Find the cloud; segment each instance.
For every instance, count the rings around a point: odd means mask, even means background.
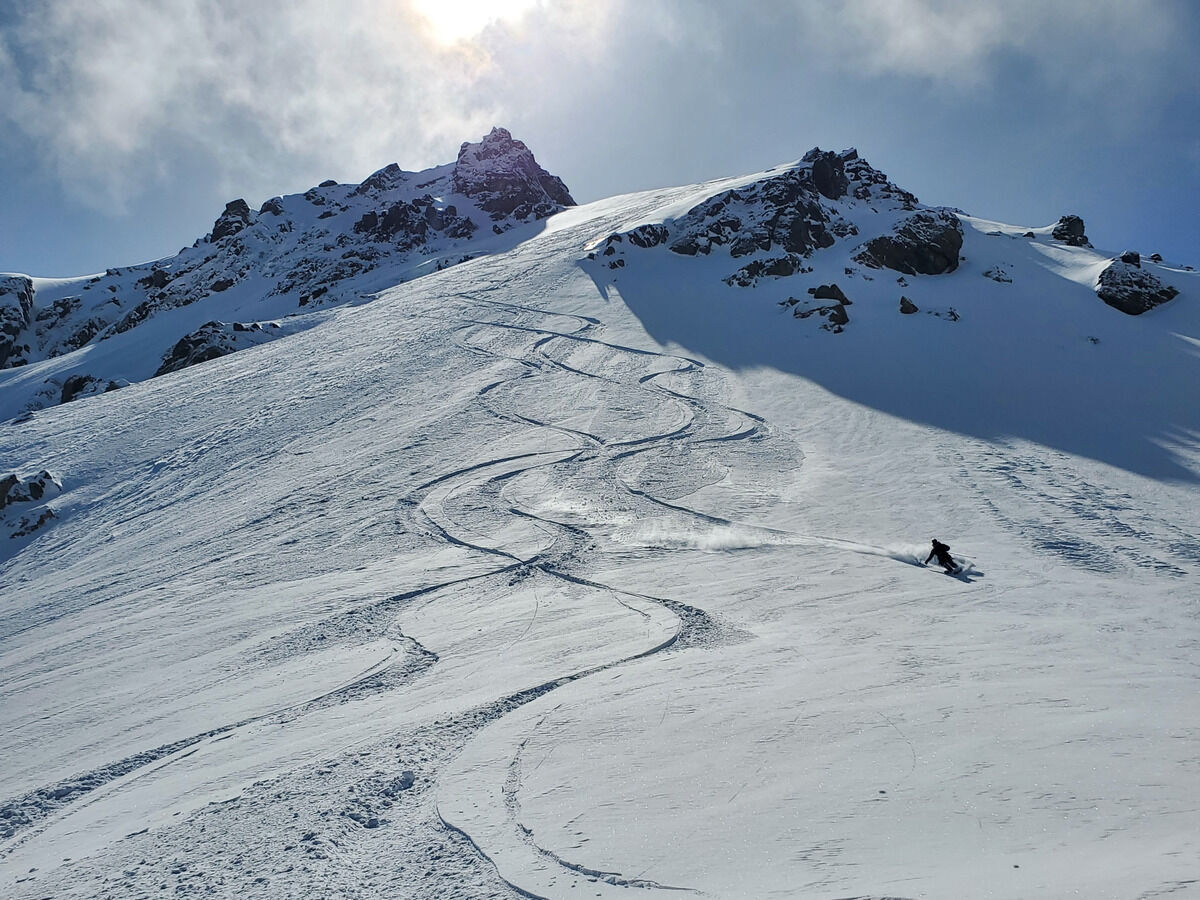
[[[300,0],[268,5],[231,0],[51,0],[20,3],[0,19],[0,123],[25,141],[68,191],[110,211],[140,193],[190,177],[207,177],[222,191],[257,199],[282,190],[298,190],[325,177],[359,178],[391,160],[413,169],[449,160],[460,142],[501,123],[535,132],[561,153],[571,130],[589,131],[589,117],[645,133],[644,141],[670,148],[680,132],[719,108],[727,119],[743,108],[786,109],[798,90],[864,88],[873,77],[911,85],[914,105],[997,87],[1013,66],[1035,72],[1038,89],[1139,110],[1169,76],[1163,60],[1192,57],[1180,51],[1179,5],[1166,0],[1126,0],[963,2],[959,0],[768,0],[733,11],[721,0],[664,0],[650,4],[624,0],[455,0],[462,15],[480,15],[480,27],[447,32],[420,12],[430,0]]]
[[[50,4],[23,5],[0,34],[0,90],[8,101],[0,111],[32,143],[67,186],[97,203],[112,204],[140,185],[149,171],[168,176],[181,155],[209,159],[224,182],[266,187],[329,166],[362,175],[399,156],[410,166],[439,161],[465,137],[487,131],[495,111],[473,101],[474,87],[489,74],[489,59],[470,45],[445,46],[432,39],[427,22],[398,2],[367,0],[352,4],[294,0],[264,15],[258,5],[226,0],[182,0],[165,5],[154,0],[58,0]]]
[[[912,76],[970,89],[996,76],[999,62],[1006,56],[1017,55],[1051,85],[1074,93],[1103,91],[1159,72],[1160,53],[1179,46],[1179,6],[1169,0],[1144,0],[1135,4],[1122,0],[1004,0],[1000,2],[964,2],[960,0],[846,0],[835,7],[807,2],[796,3],[795,10],[808,31],[821,24],[825,33],[839,36],[824,43],[845,66],[877,74]]]

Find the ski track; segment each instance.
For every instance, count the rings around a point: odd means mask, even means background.
[[[606,596],[627,610],[646,616],[627,599],[658,604],[679,619],[674,635],[645,651],[556,677],[419,730],[420,740],[432,750],[417,791],[405,790],[405,797],[422,798],[443,766],[493,722],[563,686],[607,670],[662,653],[740,643],[750,636],[679,600],[624,591],[584,575],[597,543],[586,525],[557,521],[505,499],[505,486],[537,470],[564,470],[617,488],[635,508],[651,508],[709,526],[732,527],[738,523],[659,495],[625,465],[679,446],[712,450],[772,440],[776,433],[764,417],[679,388],[680,380],[697,379],[715,395],[721,386],[721,375],[700,360],[604,341],[601,320],[493,300],[487,295],[500,285],[458,294],[458,300],[476,315],[463,315],[452,331],[453,346],[490,364],[514,366],[514,373],[488,381],[476,390],[475,402],[495,419],[550,434],[561,447],[497,455],[428,476],[392,504],[397,525],[495,562],[484,572],[421,587],[337,614],[322,624],[348,641],[365,633],[381,633],[405,645],[403,666],[392,656],[318,697],[211,729],[27,794],[0,809],[6,855],[66,808],[94,802],[140,775],[186,757],[200,742],[226,739],[238,729],[285,720],[327,706],[402,687],[436,669],[440,658],[398,629],[403,611],[435,602],[446,589],[478,581],[539,575]],[[637,401],[647,423],[667,420],[668,427],[635,436],[577,427],[552,420],[513,390],[545,378],[569,378],[583,385],[611,386]],[[540,896],[504,879],[481,841],[444,816],[431,795],[407,821],[456,861],[446,866],[489,884],[490,895]],[[531,851],[560,867],[565,874],[601,880],[618,887],[675,894],[696,890],[602,870],[539,847],[520,820],[521,753],[528,737],[514,748],[504,792],[511,830]],[[826,547],[917,564],[886,549],[837,538],[745,526],[767,542]],[[538,534],[519,543],[483,539],[476,528],[466,531],[452,514],[456,504],[474,504],[471,520],[521,525]],[[1087,512],[1081,484],[1057,483],[1069,513],[1108,527],[1123,508],[1117,497],[1095,514]],[[1038,547],[1086,564],[1097,555],[1083,540],[1057,549],[1042,540]],[[1183,533],[1173,536],[1181,556],[1200,560],[1200,545]],[[988,475],[1013,481],[1022,477],[999,455]],[[369,804],[348,816],[365,828],[378,810]],[[188,466],[187,452],[182,451],[162,465]],[[1022,527],[1038,544],[1038,528],[1009,521],[1011,527]],[[480,306],[492,308],[497,318],[479,317]],[[571,359],[576,350],[590,355],[584,364]],[[539,608],[532,616],[515,645],[531,629]],[[275,781],[290,784],[303,776],[299,773]],[[1145,535],[1130,525],[1131,542]]]
[[[697,447],[762,442],[774,434],[768,422],[761,416],[660,384],[664,379],[694,376],[719,379],[702,361],[603,341],[600,320],[493,301],[477,293],[461,296],[465,302],[488,305],[521,321],[463,318],[455,332],[454,345],[493,363],[510,363],[520,370],[510,376],[489,381],[476,391],[476,401],[494,418],[560,436],[568,447],[495,456],[433,475],[394,502],[398,523],[441,542],[495,559],[496,565],[486,572],[423,587],[347,611],[323,624],[351,639],[375,628],[406,645],[406,665],[396,666],[393,657],[378,662],[349,682],[311,699],[215,728],[29,793],[1,808],[5,855],[32,837],[59,812],[95,802],[139,777],[190,755],[201,742],[223,740],[240,728],[283,721],[322,707],[397,688],[429,673],[439,657],[399,631],[397,617],[414,603],[436,603],[439,591],[473,581],[506,576],[526,577],[535,572],[564,583],[596,591],[631,612],[647,615],[622,598],[642,600],[669,609],[680,622],[673,637],[643,652],[570,673],[504,697],[449,722],[436,723],[455,738],[443,752],[448,760],[491,723],[563,686],[606,670],[665,652],[738,643],[750,636],[679,600],[627,592],[579,574],[596,542],[585,527],[547,518],[503,499],[504,485],[537,469],[581,469],[619,488],[629,500],[710,525],[729,527],[735,522],[666,499],[628,480],[621,465],[679,443]],[[550,421],[503,394],[515,385],[553,376],[613,386],[641,400],[655,416],[665,412],[673,427],[634,437],[590,431]],[[512,829],[533,852],[561,867],[565,873],[644,891],[695,892],[692,887],[668,885],[594,868],[539,847],[519,820],[521,743],[512,756],[513,781],[504,790]],[[507,546],[464,531],[448,509],[456,502],[478,502],[493,516],[527,523],[543,536],[536,546]],[[493,866],[487,847],[443,815],[432,802],[442,845],[475,855],[477,864]],[[873,555],[889,555],[886,551],[847,541],[757,528],[766,540],[826,546]],[[598,352],[605,371],[591,371],[560,358],[557,347]],[[487,346],[488,335],[521,339],[515,354]],[[574,320],[573,331],[546,327],[541,320]],[[516,896],[537,897],[519,884],[503,882]],[[472,862],[461,859],[457,866],[471,868]]]
[[[463,350],[495,361],[513,363],[521,369],[511,377],[490,381],[477,391],[477,398],[496,418],[554,432],[575,443],[575,449],[495,457],[428,480],[397,504],[397,509],[408,513],[411,523],[437,538],[463,548],[506,559],[525,570],[535,570],[560,581],[605,592],[630,609],[619,597],[626,592],[568,571],[580,563],[593,541],[585,528],[552,520],[502,501],[502,484],[541,467],[594,468],[600,460],[615,464],[640,454],[651,454],[676,441],[697,445],[763,441],[772,434],[765,418],[657,384],[663,377],[705,372],[702,361],[607,342],[597,336],[603,328],[596,318],[577,316],[574,331],[560,331],[525,322],[469,319],[459,327],[456,343]],[[657,405],[684,409],[683,424],[660,432],[622,440],[544,420],[530,411],[494,402],[511,385],[545,377],[551,372],[618,386]],[[478,721],[488,724],[560,687],[603,671],[670,650],[738,643],[750,636],[714,620],[700,609],[670,598],[630,595],[668,608],[679,620],[679,628],[671,639],[645,652],[564,676],[502,699],[479,713]],[[541,526],[550,543],[529,554],[480,543],[458,530],[446,511],[447,499],[468,492],[487,500],[493,512],[503,512]],[[669,892],[696,892],[693,888],[659,884],[651,880],[603,871],[563,857],[536,844],[530,831],[519,822],[520,760],[523,743],[516,748],[510,764],[512,775],[504,790],[510,827],[531,851],[571,873],[622,887]],[[649,363],[666,362],[669,366],[626,379],[572,365],[552,355],[554,345],[565,342],[603,351],[608,361],[625,356]],[[613,480],[629,497],[708,524],[731,526],[734,522],[668,501],[631,484],[616,471]],[[489,330],[526,337],[527,343],[516,353],[492,349],[482,339]],[[522,316],[563,318],[563,314],[491,301],[476,294],[463,298]],[[462,835],[482,859],[492,863],[486,846],[438,810],[438,819],[446,829]],[[731,419],[737,423],[732,430],[714,432],[714,420]],[[540,897],[518,884],[508,882],[519,896]],[[836,544],[844,543],[811,538],[804,542]],[[879,551],[853,545],[853,549],[878,555]]]

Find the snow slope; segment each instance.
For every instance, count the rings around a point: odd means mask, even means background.
[[[1092,289],[1109,256],[964,216],[963,260],[951,274],[906,277],[854,263],[855,248],[903,214],[852,196],[827,202],[857,232],[803,258],[808,271],[742,288],[721,281],[750,257],[673,254],[665,245],[601,255],[608,236],[648,223],[675,224],[704,199],[769,175],[731,181],[630,195],[559,213],[521,244],[394,287],[369,304],[329,310],[319,327],[0,427],[0,457],[25,476],[46,468],[62,483],[48,527],[7,544],[0,568],[0,895],[16,897],[256,896],[573,897],[1135,897],[1200,895],[1197,621],[1200,325],[1194,273],[1171,270],[1180,297],[1135,319],[1104,305]],[[841,334],[807,310],[806,288],[835,280],[853,302]],[[970,566],[962,581],[919,566],[935,534]],[[901,292],[922,312],[899,314]],[[982,277],[1002,265],[1012,282]]]

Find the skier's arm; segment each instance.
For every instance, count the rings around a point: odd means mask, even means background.
[[[930,554],[929,554],[924,562],[926,566],[933,557],[936,551],[932,550],[931,550]]]

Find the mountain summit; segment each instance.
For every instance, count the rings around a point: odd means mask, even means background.
[[[11,415],[106,391],[300,330],[318,320],[302,314],[363,299],[376,290],[510,244],[497,238],[575,204],[564,182],[541,167],[525,144],[496,127],[478,143],[464,142],[454,163],[415,173],[389,164],[355,186],[326,181],[304,193],[268,199],[256,212],[241,198],[228,203],[209,234],[175,256],[138,266],[111,268],[101,275],[61,281],[6,275],[0,282],[0,370],[53,360],[44,377],[8,391],[2,414]],[[84,347],[92,348],[86,355],[65,359]]]

